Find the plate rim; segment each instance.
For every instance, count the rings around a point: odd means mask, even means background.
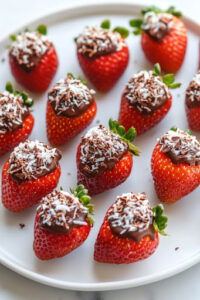
[[[189,258],[183,262],[181,262],[173,268],[168,268],[161,272],[151,275],[141,277],[137,279],[131,279],[125,280],[94,283],[76,283],[50,278],[47,276],[36,273],[25,268],[12,261],[9,261],[9,258],[0,247],[0,263],[15,272],[27,278],[46,285],[69,290],[90,291],[96,291],[115,290],[139,286],[151,283],[173,276],[183,271],[200,262],[200,250]],[[28,26],[30,27],[37,23],[44,22],[45,18],[51,24],[56,23],[60,16],[64,16],[66,13],[66,20],[70,18],[69,15],[70,11],[76,13],[77,11],[77,15],[84,15],[83,11],[90,10],[101,10],[111,9],[111,6],[114,6],[113,14],[121,7],[124,11],[127,6],[129,6],[138,11],[147,6],[143,0],[139,2],[131,0],[125,0],[122,4],[121,0],[105,0],[98,2],[92,0],[88,3],[82,3],[80,0],[75,3],[71,3],[64,6],[53,11],[43,14],[27,23],[13,31],[11,33],[16,33]],[[200,22],[195,21],[184,13],[184,20],[188,27],[193,27],[193,31],[200,32]],[[9,39],[9,34],[5,34],[7,35],[0,39],[0,45],[3,45],[7,43]],[[161,7],[164,5],[161,2]]]

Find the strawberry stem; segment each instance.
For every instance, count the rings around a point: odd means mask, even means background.
[[[112,31],[114,32],[118,32],[121,36],[124,39],[128,37],[129,35],[129,30],[123,27],[119,26],[115,27]],[[100,24],[101,28],[106,29],[107,29],[107,30],[111,28],[111,23],[109,19],[104,19],[106,20],[102,21],[101,26]]]
[[[78,76],[74,76],[73,73],[69,72],[67,73],[67,77],[70,77],[74,79],[80,80],[82,84],[87,85],[87,81],[82,78],[83,77]]]
[[[161,204],[153,208],[152,210],[154,213],[153,228],[154,226],[155,231],[156,231],[160,234],[164,236],[168,236],[168,234],[163,230],[167,227],[167,223],[168,219],[167,217],[163,215],[164,211],[163,205]]]
[[[88,190],[86,189],[85,188],[83,184],[80,184],[75,187],[70,189],[70,191],[74,196],[78,198],[83,205],[88,209],[88,213],[92,215],[94,214],[94,208],[92,204],[90,204],[91,198],[88,194]],[[88,214],[87,218],[91,225],[95,224],[94,223],[94,220]]]
[[[43,35],[46,35],[47,33],[47,29],[46,25],[42,24],[40,25],[38,25],[36,29],[37,32]]]
[[[5,87],[6,91],[8,91],[10,93],[16,95],[14,96],[19,95],[22,97],[24,105],[27,105],[25,106],[29,107],[33,106],[34,102],[30,97],[29,99],[29,95],[25,92],[21,92],[17,90],[14,90],[12,84],[9,82],[7,82]]]
[[[114,120],[113,121],[111,117],[109,120],[109,127],[111,131],[120,136],[121,139],[126,143],[127,143],[128,147],[129,147],[129,151],[133,154],[137,156],[139,156],[140,153],[138,148],[134,145],[132,143],[134,139],[137,135],[136,129],[133,127],[132,127],[128,129],[130,130],[126,131],[124,126],[120,125],[118,121]]]
[[[181,86],[181,83],[175,83],[175,79],[174,74],[171,73],[165,74],[162,76],[161,75],[161,68],[159,64],[160,63],[156,63],[154,66],[153,75],[156,76],[161,76],[163,83],[165,83],[169,88],[173,89],[177,88]]]

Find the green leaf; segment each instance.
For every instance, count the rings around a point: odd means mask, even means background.
[[[76,37],[73,39],[76,44],[78,37]]]
[[[178,12],[174,6],[170,6],[166,11],[168,13],[173,15],[177,17],[181,17],[182,15],[182,14],[179,10]]]
[[[140,29],[143,23],[143,20],[141,19],[132,19],[129,21],[129,25],[134,28],[139,28]]]
[[[74,73],[68,72],[67,75],[67,77],[70,77],[74,79],[80,80],[82,84],[87,85],[87,81],[81,77],[79,76],[76,77],[72,74]]]
[[[133,31],[133,34],[136,35],[140,35],[142,33],[142,29],[137,29]]]
[[[181,83],[176,83],[168,85],[169,87],[169,88],[173,89],[177,88],[181,86]]]
[[[152,210],[154,213],[154,217],[153,224],[155,231],[156,231],[162,235],[165,236],[169,235],[163,230],[167,227],[167,223],[168,219],[167,217],[163,215],[164,211],[163,205],[160,204],[153,208]]]
[[[173,74],[170,73],[168,74],[163,75],[162,80],[163,78],[163,82],[167,85],[171,85],[170,84],[174,83],[175,79]]]
[[[161,68],[159,63],[156,63],[154,66],[153,75],[155,76],[159,76],[161,73]]]
[[[10,35],[9,37],[11,41],[16,41],[17,40],[17,36],[15,35]]]
[[[177,131],[178,128],[175,126],[174,126],[170,128],[170,130],[175,131]]]
[[[105,19],[107,20],[102,21],[101,26],[101,28],[106,29],[110,29],[111,24],[109,19]]]
[[[7,89],[5,90],[11,93],[13,93],[14,90],[12,85],[11,82],[7,82],[6,85],[5,89]]]
[[[128,145],[129,151],[130,152],[135,155],[138,156],[140,152],[139,152],[138,148],[134,145],[132,143],[137,134],[136,131],[137,130],[133,127],[131,127],[127,132],[124,127],[125,126],[120,125],[118,121],[114,120],[113,121],[111,117],[109,120],[109,129],[116,134],[119,135],[122,140]]]
[[[46,35],[47,33],[47,29],[46,25],[42,24],[40,25],[36,28],[37,32],[38,32],[43,35]]]
[[[190,129],[187,129],[186,131],[188,135],[192,135],[192,133]]]
[[[60,185],[60,190],[63,191],[63,187],[61,186]]]
[[[90,204],[91,198],[88,194],[88,190],[86,189],[85,188],[83,184],[80,184],[75,187],[70,189],[71,193],[76,197],[77,197],[82,204],[88,209],[88,214],[93,214],[94,212],[94,208],[92,204]],[[95,221],[91,218],[92,217],[88,215],[87,218],[90,222],[92,226],[94,222]]]
[[[129,36],[129,30],[123,27],[116,27],[112,30],[115,32],[118,32],[121,36],[121,37],[125,39],[126,38]]]
[[[144,15],[148,12],[153,12],[157,14],[162,12],[162,11],[159,7],[155,6],[152,6],[142,9],[141,13]]]

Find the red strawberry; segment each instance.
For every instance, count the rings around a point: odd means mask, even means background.
[[[90,27],[86,28],[84,32],[80,34],[76,41],[77,45],[77,54],[80,65],[83,70],[85,74],[96,88],[98,90],[102,92],[106,92],[110,90],[121,76],[125,70],[128,64],[129,58],[129,51],[124,39],[128,35],[128,31],[126,29],[119,27],[115,28],[114,31],[109,30],[110,24],[106,24],[103,21],[102,28],[94,27]]]
[[[33,92],[40,93],[45,92],[47,89],[56,72],[58,65],[58,60],[56,51],[53,44],[42,35],[40,33],[32,32],[28,32],[15,36],[11,36],[15,40],[9,54],[10,65],[12,73],[16,80],[18,82],[28,89]]]
[[[192,81],[190,83],[186,91],[186,97],[185,101],[186,111],[189,127],[193,130],[195,130],[199,131],[200,129],[200,82],[200,70],[194,77]]]
[[[185,56],[187,44],[187,33],[186,28],[182,21],[178,18],[181,14],[170,7],[165,13],[158,8],[155,12],[155,8],[150,8],[143,10],[144,18],[140,23],[138,20],[131,20],[130,24],[134,27],[140,28],[134,32],[137,34],[142,32],[141,42],[143,50],[147,58],[153,63],[158,62],[161,66],[164,71],[173,73],[177,72],[180,68],[183,62]]]
[[[136,135],[134,128],[130,128],[127,133],[122,125],[121,127],[118,122],[110,119],[109,123],[110,127],[109,131],[102,125],[92,128],[82,139],[77,151],[77,170],[78,168],[77,178],[79,184],[83,184],[88,190],[90,195],[94,195],[115,187],[124,182],[130,174],[133,162],[132,154],[138,155],[139,153],[138,149],[131,143]]]
[[[94,259],[99,262],[117,264],[126,264],[145,259],[154,253],[159,243],[159,236],[158,232],[166,236],[164,230],[166,226],[167,218],[161,214],[163,213],[163,207],[158,206],[153,209],[150,208],[148,200],[146,197],[145,193],[133,194],[135,193],[129,193],[119,196],[113,205],[108,210],[101,227],[95,244]]]
[[[39,259],[48,260],[66,255],[78,247],[86,240],[90,232],[92,224],[92,220],[88,214],[92,212],[92,207],[89,203],[90,197],[86,195],[86,191],[82,185],[80,185],[73,189],[73,194],[62,191],[55,191],[43,198],[37,210],[35,221],[33,250]]]
[[[10,151],[21,142],[25,141],[31,133],[34,123],[34,117],[31,115],[28,107],[32,106],[33,101],[25,92],[21,93],[18,91],[14,91],[12,85],[8,82],[6,85],[6,91],[0,94],[0,103],[1,107],[0,120],[0,156]]]
[[[61,145],[73,138],[90,124],[94,118],[96,113],[97,107],[96,103],[93,96],[94,92],[93,90],[89,90],[87,86],[81,82],[78,78],[73,77],[70,73],[67,78],[59,81],[50,91],[48,95],[47,110],[46,116],[47,130],[47,135],[50,143],[56,146]]]
[[[159,64],[156,64],[153,72],[142,71],[132,77],[128,83],[122,95],[119,116],[119,122],[127,129],[133,126],[136,130],[138,135],[148,130],[153,127],[163,119],[168,112],[171,106],[172,102],[172,96],[169,91],[168,87],[173,88],[179,87],[181,85],[174,83],[174,78],[172,74],[167,74],[161,77],[160,75]]]
[[[25,143],[21,143],[11,154],[10,159],[4,164],[2,172],[2,201],[4,206],[9,210],[15,212],[19,212],[39,202],[41,198],[51,192],[57,185],[60,175],[60,167],[57,161],[60,159],[61,155],[59,151],[43,144],[39,142],[27,141]]]
[[[157,195],[160,200],[167,203],[172,203],[192,192],[195,188],[199,186],[200,180],[200,159],[199,155],[200,147],[200,143],[196,139],[196,137],[192,136],[186,132],[173,128],[162,137],[159,142],[156,146],[153,152],[151,163],[152,170],[152,174]]]

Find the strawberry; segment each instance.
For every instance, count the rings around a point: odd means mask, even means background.
[[[61,154],[59,150],[50,147],[40,142],[27,140],[27,141],[18,145],[11,154],[9,159],[4,164],[2,172],[2,201],[4,206],[9,210],[13,212],[20,212],[30,207],[39,202],[41,198],[45,196],[55,188],[58,182],[60,175],[60,167],[57,161],[61,158]]]
[[[108,19],[101,23],[101,28],[95,27],[88,27],[80,34],[76,40],[77,48],[77,54],[80,65],[83,71],[88,78],[98,91],[105,92],[110,90],[121,76],[125,70],[127,66],[129,59],[129,51],[127,46],[125,40],[129,33],[126,29],[121,27],[116,27],[112,32],[110,29],[110,23]]]
[[[11,39],[14,41],[9,53],[9,58],[11,71],[17,82],[33,92],[42,93],[46,91],[56,72],[58,65],[58,60],[56,51],[53,43],[48,40],[44,35],[46,32],[46,28],[43,24],[37,27],[37,32],[27,32],[20,34],[16,36],[12,34]]]
[[[94,258],[97,262],[117,264],[128,264],[145,259],[154,253],[159,243],[159,234],[166,235],[164,231],[167,221],[167,217],[163,216],[163,207],[160,205],[152,209],[146,196],[145,193],[127,193],[117,197],[117,199],[114,203],[108,210],[105,217],[96,240],[94,252]]]
[[[200,70],[194,77],[190,83],[186,91],[185,104],[187,117],[189,126],[192,130],[196,130],[199,131],[200,129]]]
[[[151,162],[152,174],[157,195],[160,200],[167,203],[172,203],[192,192],[195,188],[199,186],[200,180],[200,144],[197,140],[195,136],[192,136],[190,132],[184,132],[179,129],[175,128],[171,128],[171,130],[161,137],[153,152]]]
[[[82,81],[78,78],[76,78],[69,72],[68,75],[65,79],[61,79],[50,91],[48,95],[47,110],[46,115],[47,131],[47,135],[50,143],[56,146],[61,145],[68,141],[74,137],[84,129],[91,123],[95,116],[97,108],[96,103],[93,96],[95,92],[91,90],[86,86],[84,81]]]
[[[134,128],[130,128],[126,133],[123,126],[120,126],[118,122],[111,119],[109,121],[110,130],[108,130],[102,125],[90,129],[88,133],[83,137],[81,142],[78,147],[77,154],[77,167],[78,171],[77,178],[79,184],[83,184],[88,190],[90,195],[94,195],[115,187],[124,182],[130,174],[133,162],[132,154],[139,155],[138,149],[131,143],[136,136],[136,132]]]
[[[161,72],[159,64],[154,65],[154,71],[142,71],[134,75],[130,80],[126,86],[124,91],[122,95],[119,116],[119,122],[127,129],[134,125],[138,135],[143,133],[148,130],[154,126],[163,119],[168,112],[171,106],[172,102],[172,96],[170,92],[169,93],[169,88],[177,88],[182,84],[178,83],[174,83],[174,78],[173,74],[166,74],[161,77]]]
[[[31,114],[29,109],[33,104],[33,100],[24,92],[15,91],[9,81],[6,85],[6,91],[0,94],[0,103],[1,107],[0,116],[0,156],[10,151],[21,142],[25,141],[31,133],[34,123],[34,118]]]
[[[149,8],[142,10],[142,14],[145,15],[143,19],[130,20],[130,25],[136,29],[134,32],[136,34],[141,34],[141,42],[142,48],[148,60],[154,63],[158,62],[161,66],[164,71],[174,73],[178,71],[183,63],[186,51],[187,43],[187,34],[186,27],[180,19],[181,13],[176,11],[174,7],[170,7],[167,11],[163,11],[158,8],[153,6]]]
[[[71,190],[71,193],[56,190],[51,193],[42,199],[37,211],[35,220],[33,249],[38,258],[44,260],[48,260],[61,257],[66,255],[81,245],[87,238],[90,232],[93,221],[89,215],[89,214],[93,212],[93,208],[91,204],[89,204],[91,198],[87,195],[87,191],[82,184]]]

